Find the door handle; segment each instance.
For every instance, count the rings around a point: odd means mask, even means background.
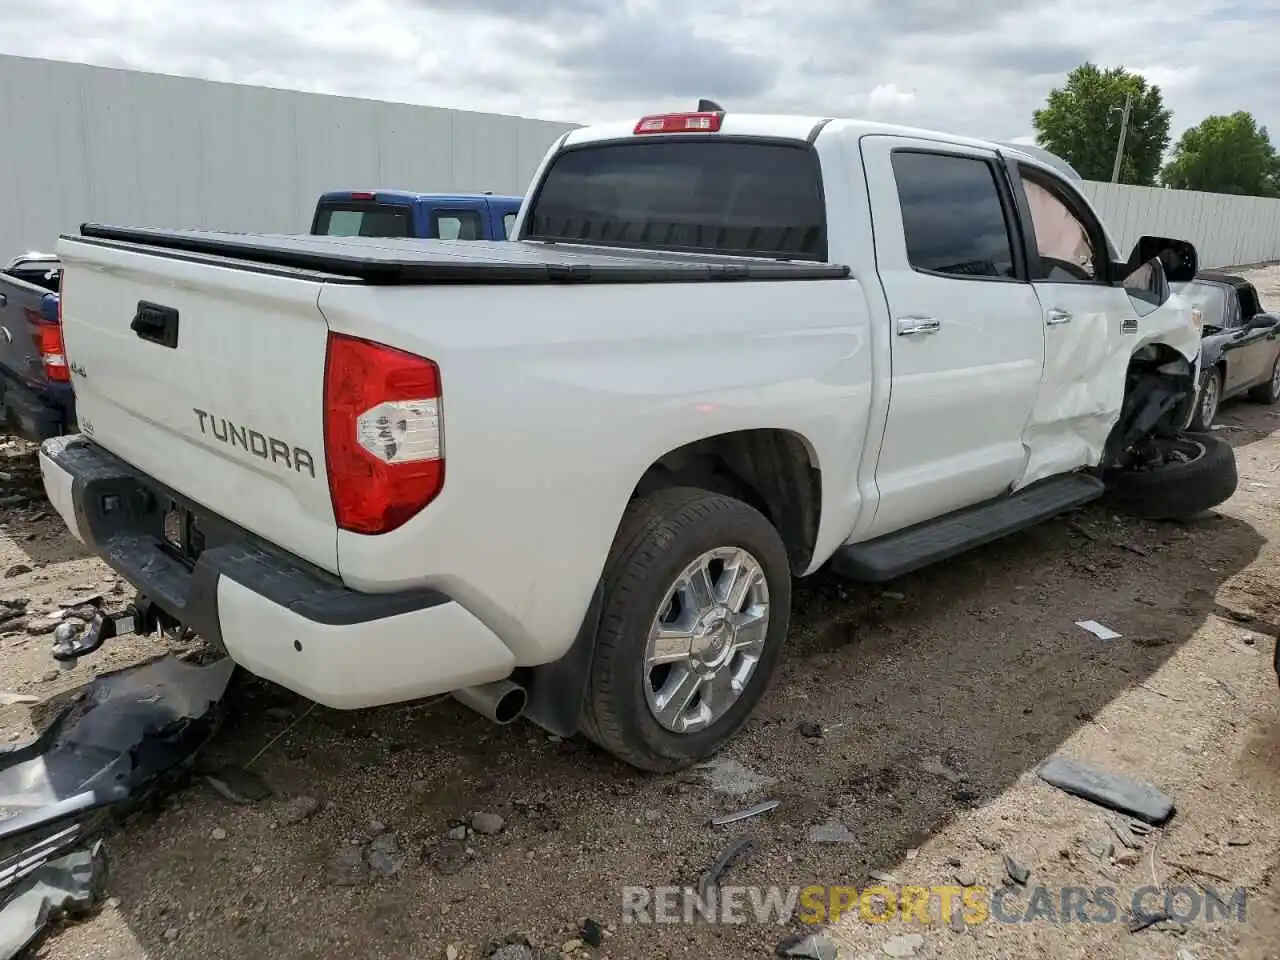
[[[1067,311],[1057,308],[1053,308],[1048,311],[1046,317],[1046,325],[1058,325],[1068,323],[1072,320],[1072,315]]]
[[[7,304],[7,297],[4,293],[0,293],[0,307],[5,307]]]
[[[139,301],[135,315],[130,325],[131,330],[141,339],[169,348],[176,348],[178,341],[178,327],[179,315],[176,309],[144,301]]]
[[[940,328],[940,323],[936,318],[925,316],[905,316],[897,319],[896,323],[897,335],[932,334],[938,332]]]

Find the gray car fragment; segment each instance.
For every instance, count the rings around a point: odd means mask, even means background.
[[[0,750],[0,960],[8,960],[38,937],[52,915],[64,910],[88,909],[99,893],[105,867],[100,841],[89,846],[112,812],[149,794],[166,776],[183,768],[216,731],[219,705],[235,666],[228,658],[201,667],[169,656],[95,679],[84,693],[31,742]]]

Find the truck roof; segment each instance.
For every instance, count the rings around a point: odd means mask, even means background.
[[[826,138],[834,136],[853,141],[868,135],[895,136],[935,141],[997,151],[1033,165],[1050,169],[1063,174],[1065,162],[1037,148],[1029,149],[1016,145],[923,128],[864,120],[816,116],[757,114],[725,112],[719,131],[720,136],[777,138],[804,141],[816,137],[819,132]],[[567,147],[591,143],[635,138],[636,120],[601,123],[575,129],[566,135],[562,145]],[[680,135],[697,138],[697,132]],[[677,115],[682,111],[670,111],[668,115]]]
[[[390,189],[371,188],[373,189],[355,189],[328,191],[320,196],[320,202],[349,199],[352,194],[373,193],[380,201],[408,203],[419,201],[444,202],[469,202],[481,199],[494,201],[519,203],[523,202],[523,196],[500,195],[485,193],[429,193]]]

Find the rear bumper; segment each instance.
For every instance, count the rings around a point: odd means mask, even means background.
[[[12,377],[6,375],[0,383],[0,414],[4,420],[6,432],[30,441],[39,442],[62,435],[75,429],[74,400],[72,389],[68,386],[51,386],[47,392],[41,393]]]
[[[72,533],[157,606],[207,640],[225,648],[231,659],[249,671],[332,708],[352,709],[420,698],[506,677],[514,667],[513,653],[486,627],[453,599],[429,589],[382,594],[352,592],[337,578],[276,547],[178,495],[79,435],[49,439],[41,447],[40,462],[47,496]],[[175,506],[191,511],[198,524],[204,548],[184,553],[165,540],[164,517]]]

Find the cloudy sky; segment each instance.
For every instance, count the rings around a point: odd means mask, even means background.
[[[1193,0],[1149,5],[1097,0],[340,0],[1,0],[0,52],[314,91],[584,122],[689,106],[708,95],[732,110],[762,110],[883,119],[1002,139],[1027,137],[1032,112],[1069,69],[1085,60],[1136,69],[1161,87],[1174,114],[1174,135],[1211,113],[1251,110],[1280,143],[1280,60],[1269,52],[1280,37],[1280,4],[1275,0]]]

